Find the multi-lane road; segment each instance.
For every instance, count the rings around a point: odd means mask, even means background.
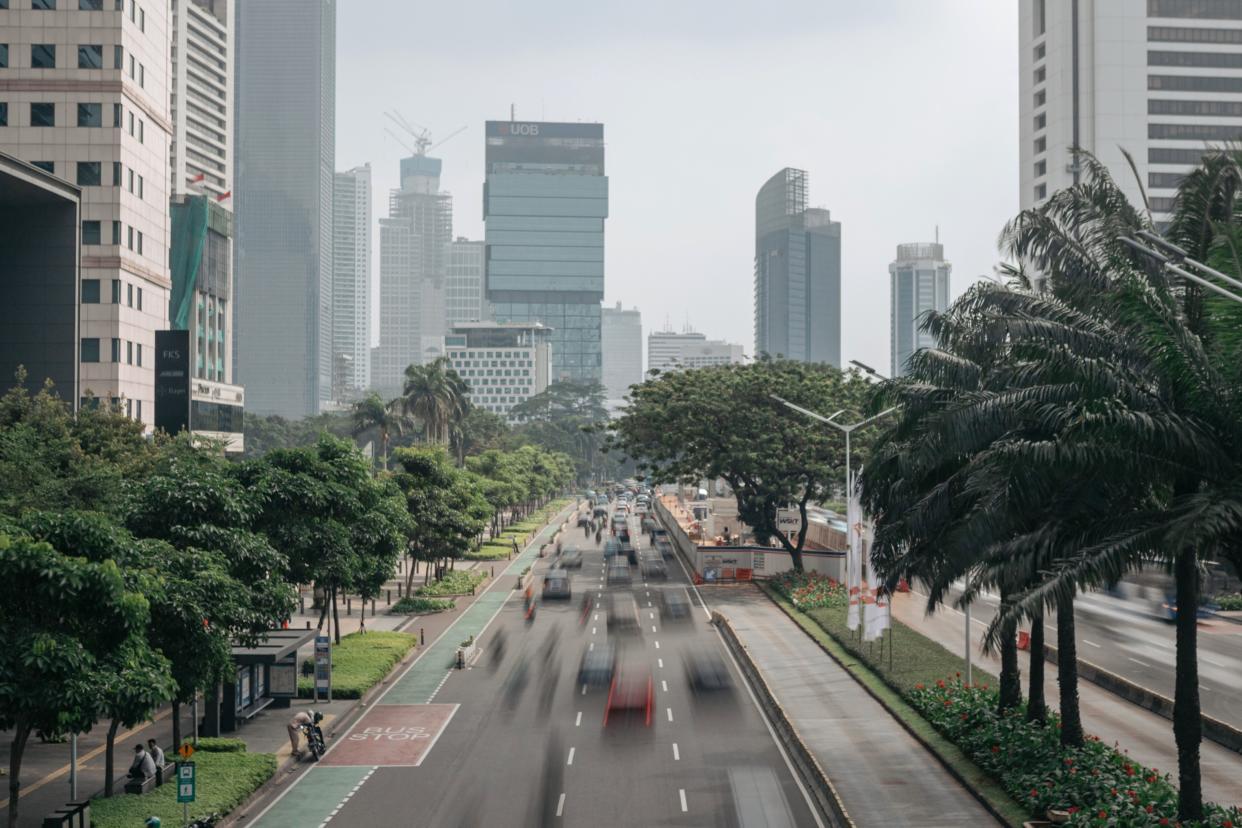
[[[511,588],[529,553],[518,561],[345,732],[338,734],[325,759],[244,824],[266,828],[375,825],[484,826],[515,825],[742,825],[761,810],[770,825],[812,826],[820,823],[678,562],[668,561],[668,580],[646,582],[636,567],[631,587],[608,586],[602,545],[573,527],[563,535],[564,548],[582,550],[582,569],[571,570],[573,595],[567,602],[540,602],[533,622],[524,619],[522,594]],[[640,633],[625,637],[620,659],[628,675],[650,675],[653,694],[650,726],[641,716],[615,717],[604,726],[607,688],[584,687],[576,680],[583,652],[604,647],[609,635],[603,606],[610,596],[633,595],[639,611]],[[691,693],[682,658],[691,653],[713,653],[727,665],[734,689],[719,699]],[[691,599],[691,619],[666,627],[661,618],[659,592],[679,589]],[[456,647],[472,633],[480,650],[469,669],[452,669],[448,662]],[[535,559],[535,596],[550,559]],[[630,530],[641,552],[649,549],[634,518]]]

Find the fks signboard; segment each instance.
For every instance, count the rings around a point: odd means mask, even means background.
[[[190,429],[191,383],[191,368],[190,335],[188,330],[166,330],[155,332],[155,404],[154,426],[171,435]]]

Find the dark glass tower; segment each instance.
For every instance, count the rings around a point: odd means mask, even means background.
[[[608,180],[605,174],[603,124],[488,121],[486,125],[486,181],[484,187],[484,216],[486,224],[486,292],[497,322],[540,322],[552,329],[552,381],[600,382],[601,378],[601,302],[604,291],[604,222],[608,213]]]
[[[782,356],[799,361],[828,363],[840,368],[841,294],[841,224],[831,220],[828,209],[807,208],[807,172],[785,167],[761,187],[756,199],[755,303],[756,355]]]

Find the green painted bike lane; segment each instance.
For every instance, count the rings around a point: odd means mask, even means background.
[[[427,704],[451,669],[457,647],[461,641],[472,635],[477,637],[514,591],[501,585],[500,578],[515,576],[536,560],[540,545],[549,538],[577,505],[576,499],[535,535],[525,548],[500,575],[415,661],[377,701],[375,705]],[[354,795],[375,768],[364,766],[330,767],[316,765],[300,777],[276,800],[249,825],[261,828],[317,828],[327,823],[348,798]]]

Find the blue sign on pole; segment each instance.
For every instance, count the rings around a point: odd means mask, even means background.
[[[177,788],[177,803],[191,803],[195,801],[196,789],[195,766],[193,762],[184,762],[176,764]]]

